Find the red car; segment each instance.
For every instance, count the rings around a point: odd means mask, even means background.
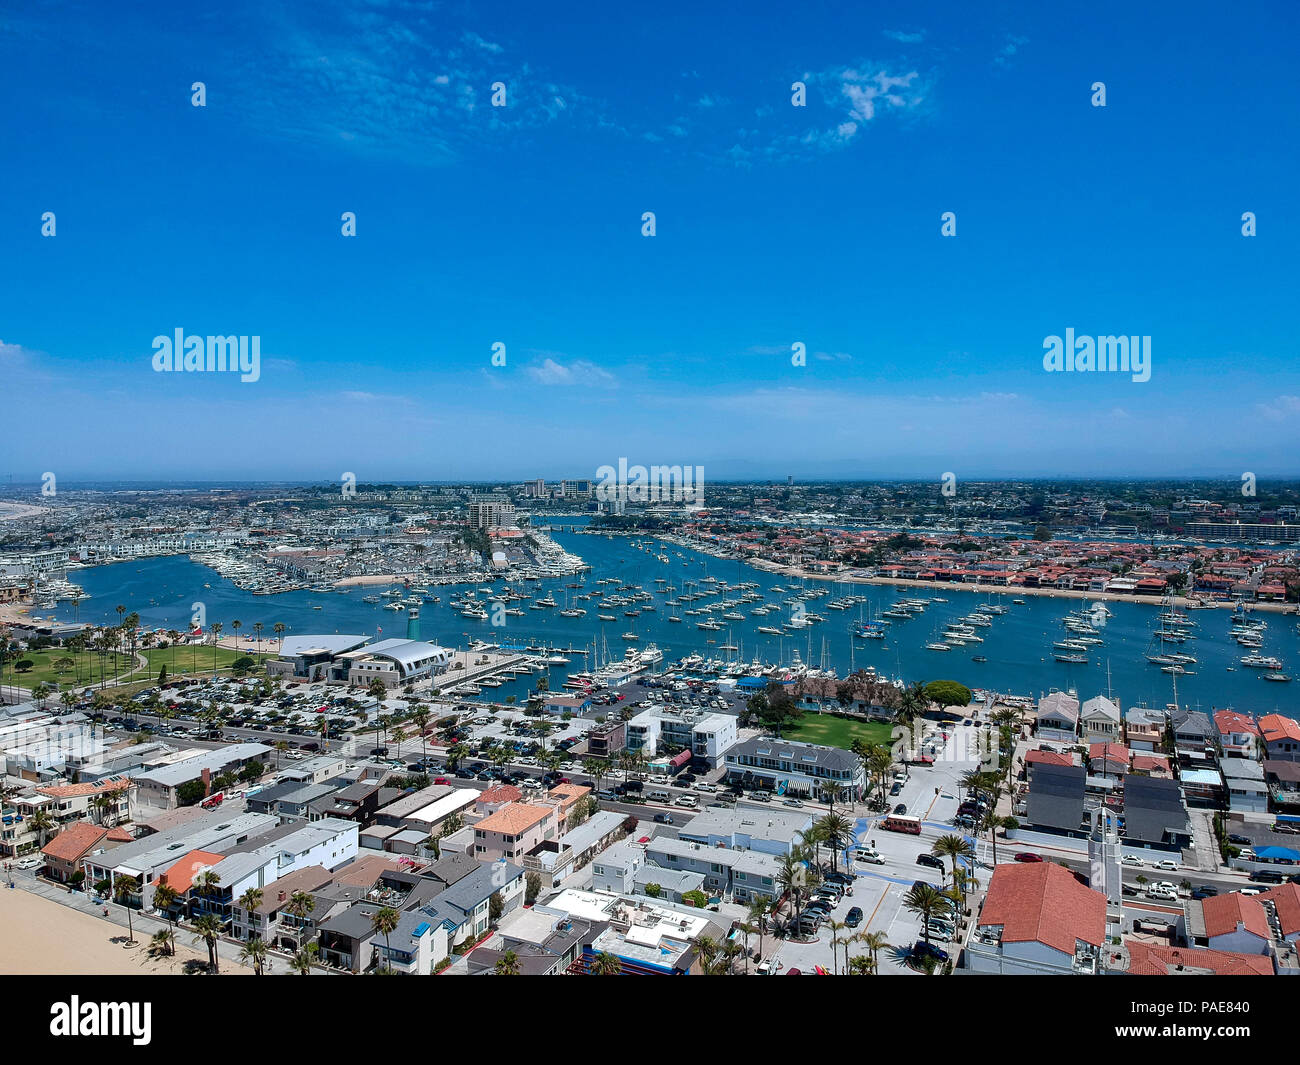
[[[1017,862],[1033,863],[1043,861],[1042,857],[1038,854],[1030,852],[1021,852],[1014,855],[1014,860]]]
[[[436,777],[433,781],[433,785],[448,785],[448,781],[446,777],[439,776],[441,777]]]

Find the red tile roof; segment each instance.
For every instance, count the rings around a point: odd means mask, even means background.
[[[1273,963],[1268,956],[1226,952],[1202,948],[1169,947],[1130,939],[1125,942],[1131,961],[1127,970],[1129,975],[1173,975],[1178,973],[1181,966],[1209,970],[1218,975],[1274,975]]]
[[[1204,899],[1202,904],[1207,935],[1211,938],[1236,932],[1241,925],[1249,932],[1266,940],[1272,940],[1266,912],[1258,898],[1241,895],[1238,891]]]
[[[1067,766],[1072,766],[1076,764],[1073,755],[1062,753],[1033,750],[1028,753],[1025,759],[1027,764],[1043,764]]]
[[[41,850],[47,858],[74,863],[82,858],[107,835],[107,830],[84,820],[72,824],[57,835]]]
[[[518,787],[503,784],[494,786],[483,791],[476,802],[484,804],[501,804],[519,801],[522,797],[522,792]]]
[[[1253,718],[1235,711],[1227,710],[1220,710],[1214,714],[1213,720],[1221,735],[1232,733],[1255,735],[1259,735],[1259,729]]]
[[[1089,750],[1090,758],[1095,759],[1101,759],[1129,764],[1130,758],[1129,749],[1124,745],[1112,742],[1101,741],[1090,744]]]
[[[1260,731],[1266,741],[1271,742],[1285,739],[1300,742],[1300,721],[1278,714],[1269,714],[1260,718],[1258,723]]]
[[[1053,862],[1029,864],[1001,864],[995,867],[979,921],[980,927],[1003,926],[1002,942],[1039,942],[1072,956],[1079,940],[1098,946],[1105,941],[1106,900],[1103,894],[1079,883],[1070,871]]]
[[[223,860],[223,855],[194,849],[167,869],[160,879],[180,894],[184,894],[192,887],[197,876],[206,869],[216,865]]]
[[[123,779],[104,782],[40,786],[35,789],[38,794],[58,798],[70,798],[95,795],[123,790],[131,786],[131,781]]]
[[[1262,893],[1258,898],[1272,900],[1283,936],[1300,932],[1300,884],[1286,883]]]

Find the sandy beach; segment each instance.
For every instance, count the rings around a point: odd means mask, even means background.
[[[189,946],[190,933],[178,931],[175,957],[151,957],[146,949],[150,934],[136,927],[136,946],[125,946],[126,929],[25,891],[0,888],[0,973],[7,975],[151,975],[183,973],[187,962],[207,962],[206,948],[198,951]],[[252,971],[222,959],[221,973],[247,974]]]

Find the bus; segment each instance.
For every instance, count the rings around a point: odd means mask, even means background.
[[[902,815],[889,815],[882,820],[880,827],[886,830],[919,835],[921,831],[921,820],[918,816]]]

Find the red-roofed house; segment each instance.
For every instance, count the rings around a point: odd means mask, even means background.
[[[1133,754],[1130,771],[1150,776],[1168,778],[1172,777],[1172,771],[1169,758],[1163,755],[1153,755]]]
[[[107,829],[86,821],[78,821],[71,824],[52,839],[41,852],[45,860],[47,874],[65,884],[79,868],[81,860],[104,840],[108,833]]]
[[[1257,741],[1260,735],[1260,731],[1254,719],[1246,715],[1231,710],[1220,710],[1213,715],[1213,720],[1219,734],[1220,743],[1225,756],[1257,758]]]
[[[1266,749],[1265,757],[1272,760],[1289,761],[1300,761],[1300,722],[1292,718],[1277,713],[1265,715],[1260,718],[1258,724]]]
[[[1051,862],[1029,864],[999,864],[994,870],[975,932],[965,953],[967,967],[975,972],[1050,975],[1095,974],[1098,955],[1106,936],[1106,899],[1103,893],[1082,885],[1068,869]]]
[[[1073,766],[1077,763],[1074,755],[1069,753],[1052,752],[1035,749],[1029,752],[1025,757],[1026,765],[1031,766],[1037,764],[1041,764],[1065,766]]]
[[[1197,914],[1198,903],[1195,899],[1188,902],[1186,912],[1187,933],[1190,944],[1233,953],[1267,954],[1272,937],[1266,910],[1258,898],[1232,892],[1199,901],[1200,921]]]
[[[1275,975],[1271,957],[1254,954],[1245,954],[1198,948],[1174,947],[1130,939],[1126,939],[1122,949],[1107,949],[1106,964],[1109,972],[1131,975]]]
[[[1273,904],[1283,939],[1293,943],[1300,940],[1300,884],[1286,883],[1263,893],[1258,897],[1261,901],[1268,900]]]
[[[167,884],[183,897],[193,885],[195,880],[203,871],[216,865],[222,861],[224,856],[216,853],[195,850],[188,853],[167,869],[159,879]]]
[[[1090,771],[1093,775],[1107,776],[1122,775],[1129,771],[1131,758],[1127,747],[1119,743],[1096,742],[1089,745]]]

